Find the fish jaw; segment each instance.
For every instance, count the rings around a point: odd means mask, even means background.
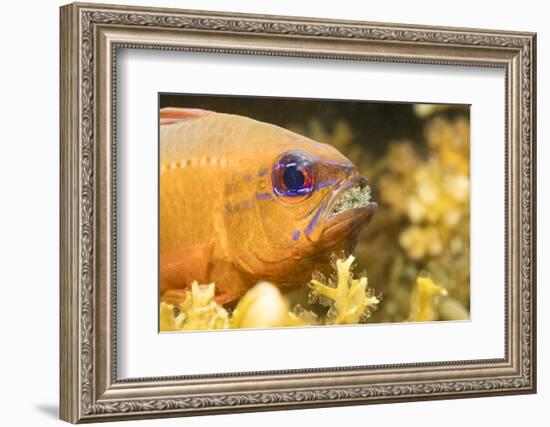
[[[344,249],[348,252],[353,250],[357,242],[357,238],[362,228],[369,224],[377,209],[377,203],[370,202],[367,206],[349,209],[341,213],[329,217],[321,234],[320,241],[322,246],[329,246],[334,242],[345,240],[349,242],[348,247]]]
[[[356,174],[347,179],[339,185],[338,189],[332,193],[327,201],[320,209],[322,209],[321,220],[322,226],[320,231],[317,236],[316,247],[328,250],[333,246],[342,249],[342,248],[348,252],[354,249],[359,234],[362,228],[369,224],[377,210],[377,204],[370,201],[370,191],[367,178]]]
[[[308,283],[315,271],[327,275],[331,275],[331,259],[334,254],[350,254],[355,248],[359,240],[360,232],[372,219],[377,209],[377,203],[370,202],[367,206],[349,209],[337,214],[328,216],[324,223],[319,235],[315,240],[311,239],[307,249],[301,256],[297,267],[283,282],[285,291],[290,291],[298,289]]]

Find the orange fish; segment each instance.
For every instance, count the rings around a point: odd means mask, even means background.
[[[162,301],[181,302],[187,289],[193,281],[216,284],[216,300],[223,304],[236,300],[259,281],[266,280],[275,284],[283,291],[293,290],[308,284],[313,271],[329,271],[332,252],[351,252],[356,245],[360,230],[371,220],[377,204],[370,202],[370,190],[365,177],[359,175],[355,166],[332,146],[317,142],[280,127],[241,116],[195,109],[163,108],[160,112],[160,293]]]

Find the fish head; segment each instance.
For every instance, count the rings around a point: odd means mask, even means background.
[[[256,220],[247,223],[258,229],[249,231],[260,238],[255,239],[257,243],[250,248],[249,254],[254,257],[255,271],[262,271],[263,279],[270,279],[277,283],[285,283],[292,288],[308,282],[313,271],[326,271],[330,266],[330,258],[333,253],[351,252],[356,246],[361,229],[369,223],[378,206],[370,200],[370,189],[367,178],[361,175],[351,161],[331,145],[320,143],[286,130],[277,143],[265,144],[257,159],[266,159],[261,164],[263,179],[260,183],[262,200],[257,203]]]
[[[351,250],[351,244],[355,241],[360,229],[370,221],[376,210],[376,204],[370,200],[370,188],[367,178],[359,174],[357,169],[353,163],[332,146],[311,141],[301,141],[301,144],[295,144],[278,155],[271,168],[271,186],[275,206],[271,209],[278,214],[280,230],[273,233],[281,238],[282,230],[286,230],[285,240],[304,254],[328,251],[344,246]]]

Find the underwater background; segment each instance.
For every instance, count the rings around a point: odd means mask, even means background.
[[[275,124],[336,148],[356,165],[360,174],[368,177],[373,201],[378,202],[378,210],[370,224],[362,232],[357,246],[353,253],[355,260],[352,267],[360,277],[368,278],[368,295],[371,307],[366,307],[367,315],[348,323],[367,323],[440,320],[463,320],[469,318],[470,298],[470,106],[464,105],[425,104],[337,100],[302,99],[182,94],[163,94],[159,95],[159,107],[197,108],[246,116],[260,121]],[[310,316],[326,318],[333,305],[320,298],[311,298],[316,289],[310,286],[285,296],[289,307],[297,307],[281,326],[298,326],[315,323]],[[180,330],[173,319],[184,314],[181,309],[161,306],[161,330]],[[198,321],[191,329],[223,328],[226,323],[218,318],[220,307],[211,306],[216,314],[209,326]],[[254,327],[255,323],[243,323],[242,309],[238,320],[238,308],[228,316],[235,318],[231,327]],[[198,286],[191,295],[198,301],[208,299],[208,288],[200,295]],[[328,286],[338,287],[337,282]]]

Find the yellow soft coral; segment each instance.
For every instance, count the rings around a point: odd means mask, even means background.
[[[436,117],[427,124],[425,131],[426,140],[428,145],[436,151],[439,163],[447,170],[467,176],[469,175],[470,167],[470,130],[469,119],[465,118],[459,118],[452,121],[440,117]]]
[[[431,278],[425,277],[418,277],[416,280],[416,284],[415,289],[412,294],[411,303],[411,308],[408,321],[413,322],[420,322],[437,320],[438,316],[435,307],[435,299],[439,296],[447,296],[447,291],[443,288],[435,283]]]
[[[159,316],[160,323],[159,327],[161,332],[165,332],[176,331],[181,330],[182,324],[185,317],[182,313],[180,309],[174,305],[162,301],[160,305]]]
[[[196,281],[192,283],[191,290],[186,293],[186,298],[181,306],[182,312],[185,315],[184,328],[197,330],[202,329],[222,329],[228,327],[229,319],[227,311],[215,301],[215,286],[213,283],[204,285],[199,285]]]
[[[161,301],[160,308],[160,331],[171,331],[241,328],[264,328],[298,326],[312,326],[326,324],[353,324],[367,319],[372,311],[380,301],[367,286],[367,276],[361,275],[358,279],[354,279],[351,269],[355,257],[350,256],[346,259],[336,259],[336,280],[329,279],[326,285],[316,278],[311,281],[310,297],[317,298],[330,307],[325,319],[321,322],[316,313],[305,309],[298,305],[293,310],[289,310],[289,301],[274,284],[262,281],[252,288],[242,297],[232,313],[228,313],[225,309],[215,301],[215,284],[200,285],[196,282],[193,283],[182,304],[175,306]]]
[[[165,303],[161,303],[160,310],[160,331],[166,331],[191,330],[200,330],[223,329],[229,327],[229,316],[226,310],[214,300],[215,288],[214,283],[201,285],[196,282],[192,283],[191,290],[187,291],[184,302],[177,306]]]
[[[418,260],[428,256],[437,256],[443,251],[443,245],[441,237],[438,231],[435,227],[431,226],[421,227],[423,226],[409,226],[399,235],[399,243],[407,252],[411,259]]]
[[[355,258],[350,255],[346,260],[336,259],[336,283],[333,279],[329,279],[327,283],[322,283],[323,278],[319,276],[318,279],[311,280],[310,284],[311,288],[310,295],[313,299],[320,298],[320,302],[330,306],[330,308],[327,314],[326,324],[351,324],[358,323],[362,320],[366,320],[370,314],[370,310],[374,309],[379,302],[378,298],[374,296],[372,290],[367,287],[367,277],[363,275],[357,279],[353,279],[353,274],[351,268]]]
[[[289,303],[276,286],[267,282],[260,282],[252,288],[242,297],[232,313],[228,313],[226,309],[215,301],[215,283],[203,285],[193,281],[191,290],[186,292],[186,296],[184,302],[178,305],[161,302],[159,315],[161,332],[193,330],[209,330],[235,328],[262,328],[296,326],[309,326],[315,324],[315,317],[306,311],[295,310],[295,312],[289,310]]]

